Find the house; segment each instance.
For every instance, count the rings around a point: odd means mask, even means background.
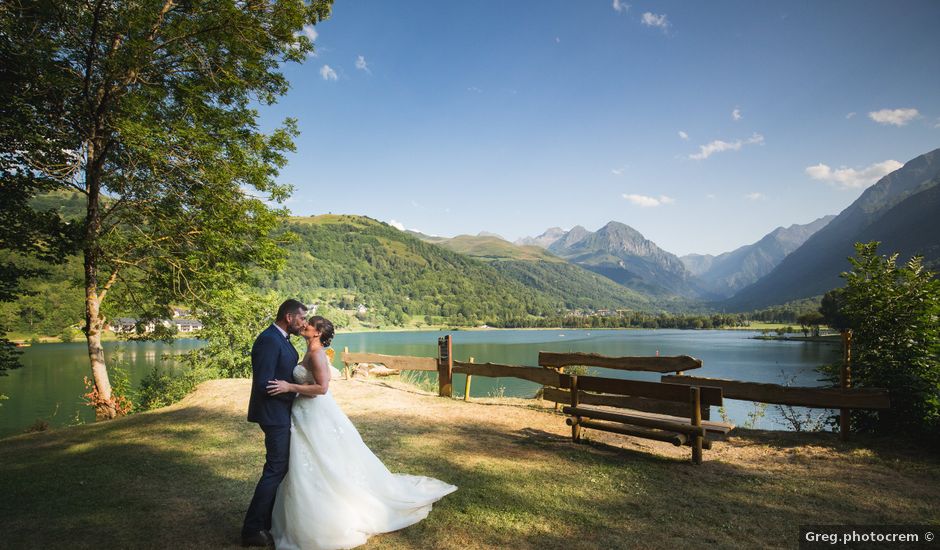
[[[110,322],[106,328],[115,333],[121,333],[134,332],[136,329],[137,319],[133,318],[121,317],[123,318],[117,318]]]
[[[175,319],[173,323],[178,333],[191,333],[199,331],[204,327],[200,320],[186,319]]]
[[[357,314],[363,314],[367,313],[368,309],[364,304],[359,304],[357,307]]]

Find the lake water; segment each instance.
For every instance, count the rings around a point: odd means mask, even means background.
[[[758,332],[737,331],[629,330],[485,330],[481,331],[351,333],[337,335],[332,344],[339,354],[345,345],[351,350],[397,355],[436,356],[438,336],[453,334],[454,359],[496,363],[536,366],[539,351],[576,351],[615,355],[689,355],[704,360],[703,368],[688,373],[700,376],[807,386],[821,385],[814,367],[839,359],[839,346],[825,343],[761,340],[752,339]],[[0,407],[0,437],[19,433],[38,419],[44,419],[52,426],[68,425],[78,419],[88,422],[94,419],[93,410],[81,404],[82,378],[90,373],[84,343],[67,344],[38,344],[26,349],[22,359],[25,366],[0,379],[0,393],[10,397]],[[104,344],[108,361],[119,360],[135,387],[158,362],[173,368],[176,363],[174,357],[201,344],[196,340],[179,340],[172,344],[145,342]],[[530,397],[540,388],[536,383],[510,378],[488,378],[477,376],[471,384],[471,397],[497,395]],[[755,407],[749,402],[726,400],[726,412],[737,425],[744,424]],[[769,405],[754,427],[769,429],[786,429],[775,406]],[[659,374],[594,369],[593,374],[658,381]],[[464,375],[454,375],[454,395],[463,395],[465,380]],[[714,410],[711,418],[719,418]]]

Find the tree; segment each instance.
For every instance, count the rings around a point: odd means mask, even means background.
[[[803,327],[811,327],[812,329],[813,336],[818,337],[820,334],[820,326],[824,321],[824,316],[819,312],[810,312],[798,316],[797,320],[801,325]]]
[[[42,234],[44,241],[79,251],[83,259],[86,340],[101,419],[115,416],[116,411],[101,341],[107,298],[114,293],[149,317],[165,313],[172,302],[210,308],[212,293],[249,278],[251,267],[274,268],[282,257],[271,234],[287,211],[268,206],[268,201],[282,203],[291,189],[274,181],[297,132],[296,120],[287,119],[282,126],[266,134],[258,129],[255,104],[271,104],[289,88],[278,68],[283,61],[301,62],[314,47],[302,29],[328,17],[332,0],[208,0],[196,3],[186,0],[93,0],[85,3],[59,0],[20,0],[0,6],[0,29],[6,74],[0,104],[13,106],[4,111],[3,138],[3,204],[12,196],[29,212],[29,199],[45,189],[71,189],[84,198],[84,218],[74,226],[41,227],[41,221],[24,216],[26,227]]]
[[[842,274],[847,284],[837,298],[838,310],[828,312],[844,320],[853,333],[852,378],[857,385],[888,388],[891,396],[891,409],[877,413],[869,411],[853,411],[853,420],[859,428],[889,433],[903,432],[928,435],[936,441],[940,430],[940,283],[930,271],[924,270],[921,257],[915,257],[902,266],[897,265],[897,253],[886,258],[877,254],[877,241],[865,244],[856,244],[856,258],[850,258],[852,270]]]

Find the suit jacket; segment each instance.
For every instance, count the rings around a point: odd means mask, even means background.
[[[299,357],[297,352],[287,339],[280,332],[276,326],[271,325],[256,338],[251,352],[252,368],[252,385],[248,411],[248,421],[268,426],[289,426],[291,407],[295,394],[289,393],[273,396],[267,395],[267,383],[274,379],[292,381],[293,368],[297,365]]]

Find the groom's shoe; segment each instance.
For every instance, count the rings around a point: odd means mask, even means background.
[[[274,547],[274,543],[273,538],[269,532],[265,530],[261,530],[253,533],[243,534],[242,537],[242,547]]]

